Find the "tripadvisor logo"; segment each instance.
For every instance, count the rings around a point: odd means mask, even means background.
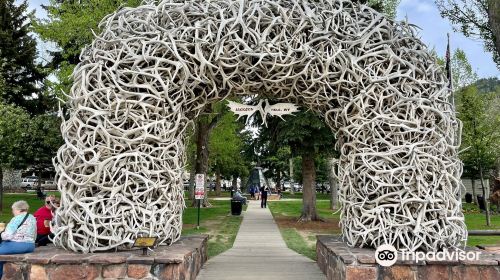
[[[379,265],[387,267],[395,264],[397,260],[397,255],[400,254],[403,261],[408,261],[415,260],[417,264],[421,261],[461,261],[465,260],[470,261],[478,261],[481,253],[480,251],[465,251],[457,248],[451,251],[445,248],[439,252],[424,252],[420,251],[416,252],[398,252],[392,245],[384,244],[376,249],[375,253],[375,257],[376,261]]]
[[[386,267],[391,266],[395,264],[397,259],[397,253],[396,248],[391,245],[385,244],[378,247],[375,253],[376,262],[380,265]]]

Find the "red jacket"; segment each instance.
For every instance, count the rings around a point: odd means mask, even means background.
[[[47,227],[44,225],[44,221],[47,220],[51,221],[53,217],[52,214],[51,210],[45,206],[43,206],[37,210],[34,214],[34,216],[36,219],[37,230],[37,234],[41,235],[50,234],[50,227]]]

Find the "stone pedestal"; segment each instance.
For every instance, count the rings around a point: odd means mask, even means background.
[[[2,280],[64,280],[117,279],[165,279],[172,280],[189,279],[194,280],[207,259],[207,235],[195,235],[182,238],[171,246],[160,246],[146,256],[142,256],[142,250],[83,254],[66,251],[52,246],[48,246],[36,248],[35,252],[29,254],[7,255],[0,255],[0,261],[4,261],[4,274]]]
[[[388,267],[379,266],[376,262],[374,249],[354,248],[349,247],[337,237],[333,236],[317,236],[317,262],[320,268],[327,277],[328,280],[356,280],[360,279],[367,280],[376,280],[380,279],[389,280],[413,280],[417,279],[434,280],[444,280],[448,279],[459,280],[495,280],[500,279],[500,252],[496,251],[481,250],[477,248],[468,248],[464,251],[481,251],[479,261],[440,261],[436,260],[432,261],[422,261],[416,262],[416,259],[403,260],[399,254],[396,263]]]

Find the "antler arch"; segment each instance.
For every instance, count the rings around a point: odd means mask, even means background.
[[[442,246],[455,246],[466,238],[459,193],[461,164],[457,157],[459,124],[448,101],[447,81],[435,59],[416,36],[413,26],[392,21],[368,7],[343,0],[319,1],[295,0],[274,1],[256,0],[224,1],[166,0],[158,3],[151,2],[136,8],[123,8],[108,16],[100,23],[103,31],[83,53],[73,76],[75,81],[68,104],[70,118],[61,125],[65,141],[55,160],[58,187],[62,192],[61,208],[57,215],[58,225],[54,241],[57,245],[76,251],[97,251],[130,246],[136,236],[157,234],[163,244],[170,244],[179,238],[182,226],[181,216],[184,205],[181,176],[184,159],[185,131],[193,116],[197,116],[206,104],[224,99],[231,95],[267,91],[277,99],[296,101],[322,115],[328,125],[337,131],[337,147],[341,153],[339,162],[340,200],[343,206],[341,220],[343,235],[351,246],[376,246],[387,242],[402,250],[433,249]]]

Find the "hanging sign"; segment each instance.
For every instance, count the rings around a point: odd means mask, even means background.
[[[267,99],[263,100],[261,99],[257,105],[249,105],[237,103],[238,102],[228,101],[228,106],[232,112],[238,115],[238,119],[243,116],[249,117],[258,112],[262,116],[263,124],[267,126],[267,122],[266,121],[267,115],[277,116],[284,120],[282,116],[287,115],[293,115],[293,113],[298,112],[298,108],[295,104],[289,103],[279,103],[270,105]],[[262,106],[262,103],[265,103],[265,107]]]
[[[203,199],[205,190],[204,188],[205,182],[204,174],[196,174],[195,177],[195,199]]]

